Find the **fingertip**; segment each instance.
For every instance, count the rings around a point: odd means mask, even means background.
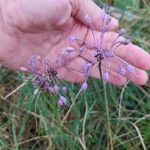
[[[140,76],[137,78],[139,78],[136,83],[139,85],[145,85],[148,81],[148,75],[145,71],[141,71],[138,76]]]
[[[76,15],[74,17],[81,21],[83,24],[92,28],[95,28],[93,29],[99,31],[102,27],[103,21],[101,17],[103,12],[102,9],[91,0],[78,0],[78,5],[76,4],[75,6],[75,4],[77,1],[74,1],[73,6],[71,7],[76,8],[80,8],[76,13],[72,13]],[[111,16],[111,21],[109,30],[115,30],[119,25],[119,21],[116,19],[112,17]]]
[[[111,22],[110,30],[114,30],[118,28],[119,26],[119,21],[117,19],[113,18],[112,17]]]

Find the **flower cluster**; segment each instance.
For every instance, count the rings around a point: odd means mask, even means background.
[[[39,56],[32,56],[32,57],[28,59],[28,70],[35,75],[35,80],[34,78],[33,85],[35,89],[36,87],[36,89],[41,87],[48,92],[52,94],[58,95],[58,105],[61,106],[66,105],[67,103],[67,99],[62,95],[65,94],[67,92],[67,88],[64,86],[62,86],[62,83],[58,80],[57,75],[57,71],[53,68],[51,68],[49,62],[46,58],[42,58]]]
[[[115,51],[122,45],[127,45],[131,42],[130,41],[124,38],[123,38],[126,32],[125,29],[120,29],[116,38],[110,47],[106,49],[104,47],[104,37],[105,35],[109,30],[111,22],[111,18],[104,7],[101,13],[100,14],[99,18],[102,23],[101,25],[101,29],[99,33],[99,36],[96,35],[92,19],[87,13],[84,18],[86,23],[88,24],[92,31],[93,39],[94,43],[87,43],[86,41],[82,41],[80,38],[75,35],[69,35],[66,39],[70,42],[77,42],[81,44],[81,47],[77,48],[71,47],[67,47],[60,50],[61,55],[63,59],[65,62],[70,60],[70,55],[75,52],[77,52],[80,54],[84,52],[88,49],[90,49],[94,51],[95,52],[93,56],[91,56],[92,60],[84,64],[81,64],[81,70],[85,77],[85,81],[83,82],[81,86],[80,91],[85,91],[88,87],[87,81],[90,75],[91,68],[95,65],[97,65],[99,69],[101,79],[102,78],[105,82],[109,81],[110,77],[110,69],[108,68],[108,64],[111,59],[116,59],[115,64],[116,62],[119,67],[117,73],[124,76],[127,75],[135,74],[135,68],[131,65],[125,62],[116,56]],[[28,70],[35,75],[35,79],[33,83],[35,87],[43,87],[44,89],[52,94],[56,94],[59,96],[58,101],[58,106],[62,106],[67,104],[67,99],[63,96],[67,89],[66,87],[62,86],[61,82],[57,79],[57,69],[50,67],[49,61],[47,59],[39,57],[40,56],[32,56],[28,61]]]
[[[135,74],[135,70],[133,66],[127,63],[120,59],[116,56],[114,51],[118,49],[121,45],[127,45],[131,42],[127,39],[123,38],[126,33],[126,31],[125,29],[121,29],[118,31],[118,35],[110,47],[106,49],[102,48],[104,47],[104,39],[105,33],[109,31],[111,21],[111,17],[109,15],[106,11],[106,8],[104,7],[100,15],[99,19],[101,20],[102,24],[98,39],[95,33],[94,28],[93,22],[91,18],[87,13],[84,18],[86,23],[87,23],[92,30],[93,35],[93,39],[94,43],[86,43],[86,42],[81,40],[77,37],[74,35],[70,35],[68,39],[69,39],[70,42],[79,42],[84,43],[81,48],[77,49],[81,52],[85,51],[87,49],[91,49],[95,51],[95,55],[90,57],[92,58],[94,57],[94,60],[85,64],[82,64],[81,67],[82,71],[86,78],[86,79],[81,86],[81,90],[86,90],[88,85],[87,84],[87,80],[90,74],[90,72],[91,68],[95,65],[98,65],[101,78],[105,81],[109,81],[110,75],[109,69],[107,66],[108,63],[110,59],[116,59],[116,61],[115,61],[119,67],[120,68],[116,71],[121,75],[128,75]],[[102,68],[103,65],[103,70]]]

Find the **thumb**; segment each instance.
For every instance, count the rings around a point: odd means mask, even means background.
[[[102,8],[101,10],[92,0],[71,0],[72,2],[72,15],[80,21],[86,25],[89,26],[89,24],[86,20],[86,16],[87,17],[92,21],[93,28],[95,28],[95,30],[100,30],[102,25],[102,22],[100,18],[102,12]],[[119,24],[118,25],[118,20],[116,19],[111,17],[110,29],[108,30],[113,30],[117,28]]]

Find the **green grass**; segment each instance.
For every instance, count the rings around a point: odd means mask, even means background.
[[[146,85],[141,87],[133,84],[134,83],[129,83],[123,87],[116,87],[110,84],[106,84],[107,96],[107,102],[104,96],[104,90],[100,80],[90,79],[89,84],[90,86],[86,92],[80,94],[76,100],[68,116],[66,121],[62,123],[63,119],[71,106],[62,108],[57,107],[56,97],[51,96],[47,93],[41,91],[36,94],[32,94],[34,93],[31,82],[26,82],[24,73],[10,71],[4,68],[1,68],[0,73],[0,145],[0,149],[5,150],[44,150],[48,149],[61,150],[81,150],[79,149],[100,150],[110,149],[119,150],[133,150],[150,149],[150,81]],[[113,14],[122,13],[121,18],[121,26],[126,27],[133,42],[149,51],[150,49],[150,30],[149,26],[150,22],[149,15],[150,17],[150,4],[147,0],[142,0],[138,2],[134,0],[130,4],[128,0],[121,3],[121,0],[116,0],[114,4],[117,9],[113,9]],[[75,84],[65,83],[69,88],[67,95],[71,105],[73,102],[79,89],[79,85]],[[125,10],[122,9],[118,11],[118,8],[122,8],[122,4],[125,6]],[[6,96],[12,92],[12,95]],[[126,15],[130,15],[127,18]]]

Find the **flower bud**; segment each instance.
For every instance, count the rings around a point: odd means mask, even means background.
[[[81,85],[81,91],[86,91],[88,87],[88,85],[86,81]]]
[[[73,35],[72,35],[68,37],[68,40],[71,42],[73,42],[77,40],[77,37]]]
[[[109,74],[110,73],[106,72],[105,73],[104,72],[102,76],[103,80],[108,81],[109,79]]]
[[[59,86],[57,85],[56,84],[53,88],[56,93],[60,92],[59,91]]]
[[[133,66],[129,65],[126,66],[128,67],[126,67],[129,73],[134,73],[135,70],[134,70]]]
[[[126,71],[123,67],[120,67],[120,69],[118,73],[121,75],[125,75]]]
[[[62,89],[64,93],[67,93],[67,89],[68,88],[64,87]]]
[[[85,20],[87,24],[91,24],[92,22],[92,20],[90,16],[86,14],[84,17],[84,21]]]
[[[67,100],[64,96],[60,96],[58,100],[58,104],[59,106],[63,106],[67,104]]]
[[[118,31],[118,36],[123,36],[126,32],[127,31],[123,28]]]

